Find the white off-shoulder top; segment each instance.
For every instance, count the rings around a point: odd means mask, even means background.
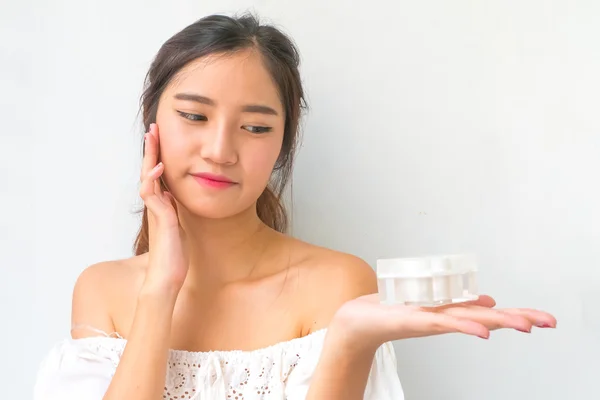
[[[322,329],[306,336],[252,351],[228,351],[190,352],[182,350],[170,350],[163,399],[228,400],[301,400],[305,398],[323,346],[326,330]],[[106,335],[77,339],[66,339],[55,345],[45,357],[40,366],[34,390],[34,400],[101,400],[106,392],[127,342],[124,338]],[[404,400],[403,391],[398,377],[395,353],[391,343],[386,343],[377,350],[364,396],[364,400]]]

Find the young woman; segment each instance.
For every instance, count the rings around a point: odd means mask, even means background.
[[[490,296],[465,305],[428,309],[383,306],[378,302],[376,280],[372,268],[359,258],[307,244],[284,234],[287,220],[280,198],[291,173],[304,98],[298,69],[299,55],[291,40],[273,27],[261,25],[254,17],[210,16],[195,22],[164,43],[150,68],[142,101],[145,134],[140,193],[145,206],[134,258],[93,264],[80,275],[74,290],[72,313],[72,337],[53,348],[41,365],[35,390],[35,400],[212,399],[402,400],[403,396],[390,341],[455,332],[487,338],[490,330],[508,327],[529,333],[532,326],[555,327],[556,320],[547,313],[526,309],[496,310]]]

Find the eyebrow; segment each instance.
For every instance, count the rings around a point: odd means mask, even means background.
[[[216,102],[209,98],[201,95],[189,93],[177,93],[174,97],[179,100],[191,101],[211,106],[215,106]],[[257,113],[278,116],[279,114],[276,110],[268,106],[256,104],[250,104],[242,107],[242,112]]]

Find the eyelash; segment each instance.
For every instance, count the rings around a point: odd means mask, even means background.
[[[177,111],[182,117],[193,122],[207,121],[207,119],[204,115],[188,113],[180,111]],[[242,127],[250,132],[250,133],[259,134],[270,132],[272,129],[271,127],[246,125]]]
[[[178,111],[178,112],[182,117],[195,122],[198,121],[206,121],[206,117],[202,115],[197,114],[193,114],[180,111]]]

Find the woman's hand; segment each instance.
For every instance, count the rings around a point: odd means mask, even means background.
[[[160,178],[165,170],[162,162],[158,162],[159,156],[159,136],[157,124],[151,124],[148,132],[144,137],[144,155],[142,165],[140,195],[144,202],[147,209],[149,233],[149,264],[143,289],[154,290],[167,290],[177,294],[182,286],[188,271],[188,257],[183,244],[182,237],[184,233],[179,223],[175,200],[170,193],[161,189]]]
[[[452,333],[462,333],[488,339],[491,330],[510,328],[529,333],[533,326],[544,328],[555,328],[557,321],[552,315],[538,310],[517,308],[505,309],[494,309],[495,302],[490,296],[480,296],[478,300],[459,304],[428,308],[402,305],[385,305],[380,303],[378,293],[357,298],[346,303],[338,310],[331,324],[332,330],[343,337],[346,344],[353,348],[363,348],[371,351],[387,341]]]

